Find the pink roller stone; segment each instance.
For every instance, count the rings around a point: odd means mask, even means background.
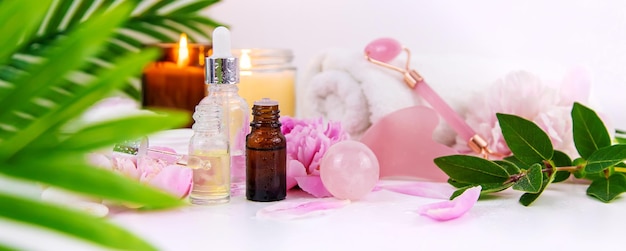
[[[379,164],[377,159],[373,152],[363,143],[356,141],[347,140],[336,143],[329,148],[321,160],[320,169],[320,173],[321,179],[326,189],[335,197],[341,199],[357,200],[362,198],[372,190],[378,181],[379,177]]]
[[[366,46],[365,50],[365,54],[374,59],[383,62],[388,62],[390,61],[399,55],[403,48],[401,44],[397,40],[390,38],[380,38],[371,42]]]

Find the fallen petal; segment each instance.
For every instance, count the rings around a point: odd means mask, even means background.
[[[423,182],[414,182],[414,183],[395,185],[382,185],[382,189],[404,194],[423,197],[429,198],[442,199],[449,199],[455,190],[455,188],[450,185],[445,183]]]
[[[328,210],[341,208],[350,203],[350,200],[338,200],[334,198],[329,198],[327,199],[318,199],[306,201],[290,201],[280,202],[270,206],[260,209],[256,214],[257,218],[277,219],[290,220],[321,215],[325,214]]]
[[[295,177],[299,187],[304,191],[318,198],[329,197],[334,196],[325,188],[320,176],[312,175],[308,175],[310,176],[305,176]]]
[[[445,221],[457,218],[461,216],[471,209],[478,199],[482,188],[481,186],[477,186],[468,189],[460,195],[454,199],[450,201],[446,201],[424,205],[419,207],[416,212],[421,215],[426,216],[432,219],[440,221]]]
[[[184,168],[180,166],[176,165],[169,165],[164,168],[157,174],[148,182],[151,185],[161,189],[170,193],[180,198],[182,198],[187,195],[190,189],[192,182],[192,170],[188,168]]]

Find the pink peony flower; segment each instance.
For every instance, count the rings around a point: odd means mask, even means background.
[[[291,189],[297,185],[305,191],[317,197],[327,197],[331,195],[324,187],[319,176],[319,168],[321,159],[329,147],[335,143],[349,138],[349,136],[342,128],[339,122],[333,122],[325,123],[322,118],[316,119],[296,119],[289,117],[281,117],[281,121],[282,125],[281,130],[287,141],[287,189]]]
[[[517,115],[534,122],[548,134],[551,139],[554,149],[562,151],[572,157],[578,156],[573,141],[572,128],[571,109],[574,102],[586,103],[589,95],[590,81],[584,70],[576,69],[566,76],[557,88],[542,82],[537,76],[530,73],[521,71],[511,73],[499,80],[486,91],[471,99],[472,103],[465,113],[466,122],[480,135],[488,140],[490,150],[507,155],[511,153],[502,135],[501,129],[496,117],[496,113],[504,113]],[[472,152],[467,146],[466,139],[457,138],[454,148],[463,153]]]
[[[150,154],[147,156],[138,157],[133,155],[114,153],[109,156],[97,153],[91,153],[88,160],[94,165],[104,167],[135,180],[145,183],[170,193],[175,196],[181,198],[185,197],[189,193],[192,182],[192,170],[188,168],[175,164],[175,160],[168,155],[162,154]],[[176,153],[173,149],[165,147],[152,147],[162,151]],[[103,165],[104,159],[110,159],[110,167]]]

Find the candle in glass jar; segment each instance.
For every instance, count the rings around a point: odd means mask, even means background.
[[[150,64],[144,69],[142,79],[142,102],[144,107],[167,108],[185,110],[189,112],[190,116],[190,122],[186,127],[190,126],[192,121],[191,116],[196,106],[206,95],[206,87],[204,83],[204,71],[203,67],[205,54],[210,48],[207,46],[187,43],[186,35],[182,34],[179,44],[158,44],[157,46],[163,50],[163,57],[159,60]]]
[[[265,98],[269,98],[277,101],[281,104],[280,111],[283,116],[295,116],[295,87],[296,69],[290,63],[293,57],[291,50],[271,49],[243,49],[236,50],[232,53],[240,57],[240,72],[239,95],[243,97],[248,103]]]

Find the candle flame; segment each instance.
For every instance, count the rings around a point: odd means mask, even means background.
[[[189,52],[187,39],[187,35],[183,32],[180,36],[178,52],[177,64],[180,68],[181,67],[188,65],[189,61]]]
[[[244,49],[242,51],[241,49],[240,67],[240,69],[247,70],[251,69],[252,68],[251,59],[249,55],[248,55],[250,52],[250,50]]]

